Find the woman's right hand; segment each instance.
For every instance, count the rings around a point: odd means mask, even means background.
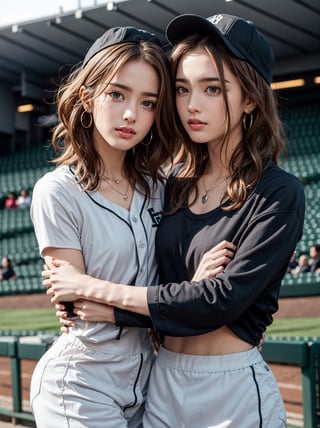
[[[196,271],[192,279],[194,281],[199,281],[203,279],[208,279],[212,278],[224,270],[225,266],[228,265],[233,258],[236,250],[236,246],[232,243],[228,241],[224,240],[215,246],[210,250],[204,254]]]
[[[74,319],[68,318],[68,313],[65,309],[65,306],[61,303],[57,303],[56,305],[55,303],[56,315],[59,319],[60,324],[62,324],[60,331],[63,333],[68,333],[68,328],[70,327],[74,327],[75,325]]]
[[[107,305],[82,299],[74,302],[73,308],[74,316],[79,319],[86,321],[99,322],[108,322],[115,323],[114,308]],[[54,305],[56,310],[56,315],[59,319],[62,325],[61,330],[63,332],[67,332],[69,327],[74,327],[75,325],[74,319],[69,317],[64,305],[62,303],[58,303]]]

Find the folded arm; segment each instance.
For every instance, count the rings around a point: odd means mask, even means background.
[[[107,321],[112,322],[116,321],[119,324],[135,326],[150,326],[150,320],[145,319],[150,315],[147,300],[147,288],[144,286],[137,286],[133,287],[122,284],[116,284],[109,281],[100,280],[81,273],[72,263],[66,263],[65,261],[54,259],[51,263],[51,268],[43,271],[42,275],[44,279],[43,284],[48,288],[47,293],[51,298],[52,303],[57,303],[63,301],[76,301],[74,313],[82,319],[93,321]],[[193,281],[197,281],[203,278],[210,278],[221,272],[228,263],[232,260],[236,247],[231,243],[223,240],[204,255],[193,277]],[[61,318],[65,318],[66,314],[62,305],[56,305],[57,312],[57,316]],[[110,312],[110,310],[105,312],[100,303],[116,307],[115,314]],[[73,325],[70,321],[62,322],[66,325]],[[101,305],[88,304],[88,301],[95,302]],[[134,312],[141,315],[136,317],[130,312]]]

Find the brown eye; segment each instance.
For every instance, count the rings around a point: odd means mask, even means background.
[[[187,88],[180,86],[175,88],[177,89],[176,90],[177,94],[181,95],[186,93],[188,92]]]
[[[221,93],[221,89],[219,87],[215,86],[210,86],[206,89],[206,93],[207,92],[210,94],[216,95]]]
[[[124,97],[120,92],[116,91],[110,91],[112,92],[108,92],[107,95],[108,96],[112,99],[115,100],[123,100],[124,98]]]

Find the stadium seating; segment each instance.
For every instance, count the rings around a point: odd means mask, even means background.
[[[31,192],[33,188],[35,181],[43,175],[44,173],[53,168],[53,166],[50,162],[54,156],[53,148],[48,147],[48,143],[44,143],[43,145],[35,146],[25,150],[14,153],[9,155],[1,156],[0,169],[0,202],[1,206],[8,192],[14,191],[18,194],[22,188],[28,189]]]
[[[8,192],[14,191],[18,194],[22,188],[28,189],[31,195],[34,184],[43,174],[54,168],[54,165],[50,161],[53,157],[53,151],[45,145],[36,146],[29,149],[1,157],[0,170],[0,257],[7,256],[12,259],[18,279],[5,281],[0,282],[0,295],[25,293],[44,292],[40,275],[43,265],[43,261],[40,257],[29,209],[23,209],[5,210],[3,204]]]
[[[40,274],[43,262],[39,255],[37,244],[30,216],[29,210],[13,210],[7,211],[3,209],[3,202],[8,192],[14,190],[17,194],[23,188],[27,188],[32,196],[32,190],[35,183],[43,174],[55,167],[50,161],[54,156],[53,150],[46,143],[1,158],[0,169],[0,237],[1,241],[0,256],[7,255],[13,259],[19,279],[15,281],[3,281],[0,285],[0,295],[6,294],[40,292],[44,291],[41,284]],[[287,135],[289,156],[280,166],[299,177],[304,185],[306,200],[306,215],[303,236],[297,247],[297,253],[308,253],[310,245],[314,243],[320,243],[320,110],[320,104],[312,104],[280,111]],[[282,285],[298,285],[303,281],[312,284],[319,281],[319,276],[306,274],[302,276],[292,276],[286,275]]]
[[[282,111],[282,118],[285,125],[287,136],[287,143],[289,154],[288,159],[281,165],[288,171],[299,177],[304,185],[306,200],[306,212],[303,237],[297,247],[297,253],[308,253],[310,245],[316,243],[320,243],[320,147],[320,104],[311,104],[304,106],[298,107]]]

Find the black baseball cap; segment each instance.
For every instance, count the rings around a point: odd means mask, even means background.
[[[256,26],[251,22],[239,17],[226,14],[217,14],[207,18],[193,14],[186,14],[175,17],[168,25],[166,31],[166,36],[169,42],[174,45],[181,39],[193,34],[203,33],[217,35],[229,50],[237,57],[250,63],[269,84],[272,80],[274,63],[275,61],[274,54],[269,42],[263,34],[257,30]]]
[[[90,59],[99,52],[113,45],[130,42],[150,41],[156,44],[161,47],[163,47],[162,44],[155,34],[134,27],[129,26],[125,27],[114,27],[109,29],[99,38],[95,41],[89,49],[84,59],[82,65],[83,69]]]

